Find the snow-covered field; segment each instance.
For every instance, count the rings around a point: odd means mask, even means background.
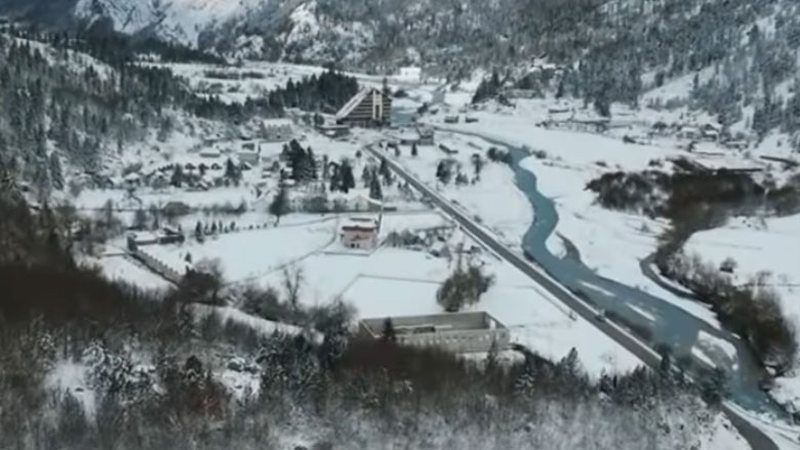
[[[774,290],[779,294],[784,315],[800,330],[800,266],[797,259],[800,254],[800,215],[779,218],[732,218],[723,227],[695,233],[685,245],[685,252],[689,255],[699,255],[701,260],[719,268],[725,260],[730,259],[735,262],[735,269],[731,276],[737,284],[747,284],[760,277],[759,283]],[[792,405],[800,410],[800,370],[796,370],[787,376],[776,379],[776,386],[771,394],[780,401]]]
[[[172,284],[160,276],[152,272],[140,263],[127,256],[119,255],[107,255],[99,258],[87,260],[86,263],[97,266],[108,279],[130,283],[141,288],[150,289],[165,290],[171,288]]]
[[[287,264],[291,264],[313,252],[320,251],[332,243],[336,233],[336,222],[325,221],[302,225],[288,225],[281,227],[242,231],[211,237],[205,242],[201,244],[190,238],[182,245],[158,245],[141,247],[141,250],[181,272],[187,256],[195,263],[205,260],[219,260],[224,278],[231,283],[262,276],[271,271],[279,270]]]
[[[482,222],[491,228],[512,247],[518,247],[525,232],[533,221],[533,210],[528,200],[514,183],[514,173],[506,164],[488,161],[486,154],[491,145],[480,138],[470,138],[450,133],[436,133],[436,146],[418,146],[418,157],[411,156],[411,147],[401,146],[401,155],[397,160],[419,179],[429,185],[436,186],[440,193],[480,218]],[[472,159],[474,155],[479,155],[482,161],[479,179],[473,184],[457,185],[453,179],[446,185],[439,182],[436,177],[437,164],[441,161],[451,159],[457,161],[459,171],[472,181],[475,176],[475,169]],[[445,154],[437,145],[441,144],[459,152],[452,155]]]
[[[572,242],[577,248],[584,263],[604,276],[641,289],[668,300],[713,325],[719,322],[707,307],[678,297],[658,286],[641,273],[639,262],[655,251],[658,235],[668,224],[664,221],[636,214],[608,210],[596,205],[594,194],[585,189],[588,182],[604,173],[617,170],[636,171],[647,169],[651,160],[665,161],[670,157],[690,155],[675,147],[634,144],[623,144],[620,139],[589,133],[542,128],[534,126],[538,119],[547,116],[546,105],[535,101],[520,102],[515,110],[488,111],[469,113],[479,119],[478,123],[447,125],[454,130],[476,133],[486,137],[546,152],[545,158],[531,157],[524,160],[521,165],[536,175],[539,190],[554,201],[559,217],[557,229],[547,244],[554,254],[563,254],[561,235]],[[722,165],[736,160],[734,155],[717,157]],[[472,203],[474,211],[483,217],[492,217],[489,213],[481,214],[480,205]],[[528,227],[517,230],[519,239]],[[503,202],[511,195],[505,195]]]
[[[315,253],[296,265],[303,271],[305,284],[302,296],[304,302],[310,305],[323,304],[339,298],[354,306],[359,318],[378,318],[391,316],[439,313],[443,310],[436,302],[435,295],[439,285],[454,269],[455,260],[435,257],[424,251],[384,247],[368,255]],[[581,319],[572,319],[559,303],[537,288],[531,281],[515,268],[490,256],[479,258],[488,272],[495,275],[496,282],[473,309],[488,311],[512,330],[512,339],[556,360],[562,358],[574,347],[578,349],[584,367],[591,376],[598,376],[603,372],[624,372],[640,364],[639,360]],[[424,223],[425,216],[418,215],[412,224],[396,216],[406,226],[424,228],[441,224],[441,218],[429,217],[434,222]],[[263,282],[279,287],[282,274],[272,273],[263,278]],[[467,238],[456,233],[450,240],[455,243],[464,242]],[[389,223],[389,227],[399,230],[403,227]]]

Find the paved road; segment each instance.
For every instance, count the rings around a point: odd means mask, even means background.
[[[367,150],[380,159],[385,159],[390,168],[417,190],[425,194],[433,203],[459,223],[460,226],[502,258],[520,270],[556,298],[651,367],[659,367],[662,357],[647,345],[639,340],[627,331],[608,320],[597,320],[598,311],[563,287],[538,267],[532,264],[524,257],[497,240],[493,234],[477,223],[464,211],[410,174],[390,156],[368,145]],[[731,408],[723,405],[723,410],[740,433],[754,450],[778,450],[778,446],[764,433]]]

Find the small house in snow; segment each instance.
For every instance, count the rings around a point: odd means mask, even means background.
[[[420,67],[416,66],[410,66],[408,67],[401,67],[399,70],[398,77],[404,80],[412,81],[417,82],[422,80],[422,71]]]
[[[221,153],[220,150],[214,147],[209,147],[211,148],[206,148],[202,150],[199,154],[201,158],[208,159],[216,159],[221,157]]]
[[[360,217],[354,217],[349,219],[341,226],[340,233],[340,241],[344,247],[352,249],[372,249],[377,246],[379,230],[380,230],[380,221],[372,218]]]
[[[368,127],[389,125],[391,121],[392,98],[376,88],[365,88],[360,91],[343,106],[336,114],[336,124],[345,125]]]
[[[419,136],[417,141],[418,145],[431,146],[435,144],[434,139],[434,129],[430,127],[419,127],[417,130]]]
[[[451,116],[447,116],[444,118],[444,122],[447,124],[455,124],[459,123],[459,116],[457,115],[449,115]]]
[[[721,128],[713,124],[708,123],[701,126],[699,131],[702,138],[709,141],[715,141],[719,140],[721,132]]]
[[[240,162],[245,163],[251,166],[255,165],[259,163],[260,159],[261,148],[257,143],[253,142],[246,142],[242,144],[242,145],[240,150],[237,155]]]

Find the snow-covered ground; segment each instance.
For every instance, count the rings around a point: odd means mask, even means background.
[[[413,174],[428,185],[436,186],[440,193],[480,218],[482,222],[491,228],[512,247],[518,247],[525,232],[533,222],[533,210],[528,200],[515,184],[513,171],[506,164],[489,161],[485,153],[492,146],[483,139],[466,137],[450,133],[436,133],[436,146],[418,146],[418,156],[412,156],[410,147],[401,145],[401,156],[396,159]],[[459,171],[471,181],[467,184],[459,185],[452,179],[446,186],[436,179],[437,164],[445,160],[455,160]],[[480,178],[471,183],[475,177],[475,167],[472,159],[476,155],[481,158]],[[459,153],[448,155],[438,145],[444,145]],[[453,179],[457,174],[454,169]]]
[[[171,288],[172,284],[160,276],[155,274],[138,262],[127,256],[118,254],[116,255],[106,255],[99,258],[86,259],[86,263],[100,268],[102,273],[110,280],[123,281],[145,289],[165,290]]]
[[[205,260],[219,260],[224,278],[229,282],[239,282],[251,278],[262,276],[269,272],[279,270],[286,265],[295,263],[310,253],[320,251],[332,243],[336,235],[336,222],[324,221],[303,225],[290,225],[254,230],[246,230],[210,237],[202,244],[193,239],[188,239],[183,245],[164,245],[142,246],[140,250],[159,260],[182,273],[187,256],[195,263]]]
[[[69,395],[73,396],[82,406],[84,411],[89,417],[93,417],[96,410],[96,403],[97,401],[95,393],[90,387],[88,378],[89,367],[81,362],[74,362],[65,360],[57,363],[53,369],[46,375],[44,383],[46,388],[60,396]]]
[[[303,302],[309,305],[324,304],[339,298],[355,306],[358,318],[379,318],[393,316],[438,313],[443,311],[434,298],[439,285],[455,269],[455,258],[437,258],[426,252],[400,248],[383,247],[370,254],[315,253],[296,265],[302,270],[305,282],[302,294]],[[529,347],[545,356],[556,360],[565,356],[573,346],[577,348],[587,372],[594,378],[604,372],[624,372],[640,364],[639,360],[580,318],[573,319],[557,301],[541,290],[517,269],[491,256],[487,255],[479,258],[487,271],[496,277],[495,284],[472,309],[488,311],[512,330],[512,339]],[[389,228],[400,230],[406,225],[410,229],[440,226],[442,218],[431,214],[426,225],[424,215],[416,215],[412,224],[400,216],[390,216],[401,223],[388,224]],[[274,272],[262,278],[264,283],[280,287],[282,274]],[[449,241],[455,245],[469,240],[457,232]]]
[[[734,273],[730,275],[737,284],[747,284],[760,277],[759,283],[773,289],[779,294],[784,315],[800,330],[800,265],[796,262],[800,251],[800,215],[779,218],[745,218],[739,217],[730,219],[727,224],[719,228],[695,233],[686,244],[684,250],[689,255],[696,255],[718,269],[726,259],[732,259],[735,263]],[[795,409],[800,409],[800,370],[796,370],[787,376],[776,379],[776,385],[771,394],[782,403],[792,404]]]
[[[647,169],[652,160],[664,161],[671,157],[692,155],[674,146],[660,145],[624,144],[617,138],[585,132],[542,128],[533,125],[548,115],[546,103],[535,101],[520,101],[514,110],[505,109],[478,111],[469,114],[480,120],[476,123],[451,125],[436,122],[442,118],[436,115],[432,120],[440,126],[455,130],[476,133],[489,138],[545,152],[546,156],[526,158],[521,165],[536,175],[539,190],[554,201],[559,217],[558,227],[547,243],[554,254],[563,254],[561,235],[571,241],[577,248],[584,263],[604,276],[641,289],[668,300],[713,325],[719,325],[716,317],[707,307],[681,298],[661,288],[642,274],[639,263],[656,249],[658,235],[668,224],[664,221],[636,214],[608,210],[595,204],[595,194],[585,189],[587,183],[605,173],[613,171],[637,171]],[[721,166],[737,161],[735,154],[713,157]],[[481,214],[480,206],[472,202],[476,214],[488,218],[491,214]],[[518,239],[525,232],[525,227],[518,231]]]

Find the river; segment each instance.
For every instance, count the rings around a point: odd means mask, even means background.
[[[674,360],[690,361],[692,347],[696,344],[701,331],[731,344],[736,350],[736,360],[725,368],[729,393],[729,399],[748,411],[771,414],[790,422],[789,414],[759,387],[765,372],[747,345],[736,335],[728,330],[715,327],[668,301],[633,287],[602,277],[574,258],[562,258],[555,255],[548,249],[546,242],[555,231],[559,218],[554,202],[539,191],[535,174],[521,166],[522,160],[531,156],[526,150],[482,134],[462,131],[453,132],[480,138],[494,145],[507,148],[513,156],[512,167],[514,171],[516,184],[529,200],[534,210],[534,222],[523,237],[522,247],[528,258],[540,266],[560,283],[606,312],[608,316],[625,325],[654,348],[669,347]],[[707,369],[695,358],[692,363],[695,369]],[[640,311],[647,313],[647,318]]]

